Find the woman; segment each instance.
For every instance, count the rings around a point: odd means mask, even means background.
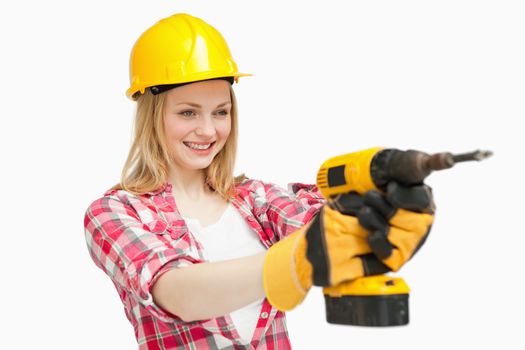
[[[237,139],[237,110],[232,84],[245,74],[239,73],[222,36],[212,27],[200,19],[184,14],[178,14],[160,21],[146,31],[134,45],[130,63],[131,85],[126,94],[137,102],[133,143],[119,183],[90,205],[85,216],[86,241],[93,260],[113,281],[124,305],[127,317],[133,325],[139,349],[212,349],[221,348],[250,349],[290,349],[283,311],[292,309],[301,302],[312,285],[312,274],[323,270],[320,265],[327,264],[338,274],[327,276],[325,285],[337,285],[340,281],[363,276],[367,270],[366,263],[358,257],[371,252],[366,240],[367,231],[358,224],[355,217],[341,214],[327,206],[323,197],[314,185],[292,184],[289,191],[261,181],[233,176]],[[337,246],[345,249],[344,258],[326,250],[327,261],[319,262],[306,258],[314,249],[324,250],[308,239],[314,235],[329,241],[337,238]],[[324,220],[338,224],[324,228],[318,220],[322,214]],[[425,235],[421,232],[416,243]]]

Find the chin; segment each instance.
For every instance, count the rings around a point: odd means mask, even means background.
[[[197,162],[187,163],[185,167],[188,169],[193,170],[203,170],[209,167],[212,163],[211,159],[209,162]]]

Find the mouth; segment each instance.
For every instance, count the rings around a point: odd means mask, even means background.
[[[204,151],[210,149],[215,143],[215,141],[210,143],[200,143],[183,141],[183,144],[193,150],[199,150]]]

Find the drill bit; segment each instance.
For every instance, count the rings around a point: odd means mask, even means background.
[[[444,152],[438,153],[428,156],[423,156],[421,160],[425,162],[424,168],[430,171],[447,169],[453,167],[456,163],[475,160],[478,161],[485,159],[491,156],[494,152],[481,150],[477,150],[475,151],[466,153],[458,154],[453,154],[449,152]]]
[[[483,150],[479,150],[471,152],[454,155],[452,156],[454,163],[469,161],[473,160],[480,161],[489,157],[493,155],[493,151]]]

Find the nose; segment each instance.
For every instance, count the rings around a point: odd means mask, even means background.
[[[199,123],[195,131],[197,135],[211,137],[215,135],[215,126],[213,120],[210,116],[205,116],[201,118],[200,117]]]

